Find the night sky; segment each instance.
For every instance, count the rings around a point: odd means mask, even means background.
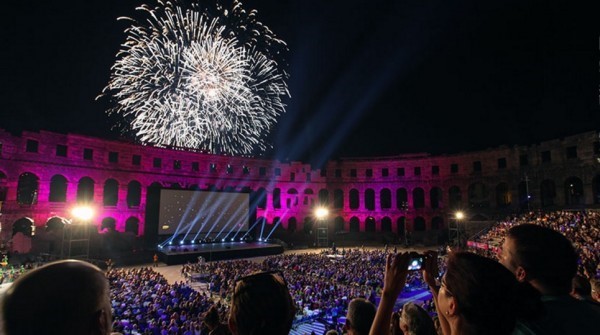
[[[420,1],[261,0],[244,2],[246,8],[257,8],[260,20],[288,43],[289,87],[291,98],[286,99],[287,109],[271,136],[275,148],[265,156],[288,160],[302,160],[318,166],[328,160],[343,157],[368,157],[420,152],[437,154],[476,150],[504,144],[528,144],[600,128],[599,91],[599,11],[590,0],[575,6],[572,1],[450,1],[446,0]],[[107,83],[115,56],[125,38],[126,21],[116,21],[119,16],[136,16],[135,6],[153,1],[126,0],[34,1],[20,0],[3,3],[3,18],[0,23],[1,51],[0,127],[17,134],[23,130],[45,130],[113,138],[119,138],[105,112],[110,106],[109,99],[94,100]]]

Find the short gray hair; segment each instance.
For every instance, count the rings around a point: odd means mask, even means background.
[[[433,321],[429,314],[421,307],[411,302],[404,304],[402,311],[401,317],[401,321],[407,326],[408,330],[408,334],[404,335],[435,335],[436,331],[434,326]]]

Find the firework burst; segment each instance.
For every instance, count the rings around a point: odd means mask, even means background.
[[[288,76],[275,58],[288,48],[268,28],[256,20],[256,11],[246,12],[236,0],[228,10],[218,2],[213,8],[201,8],[199,4],[193,4],[186,7],[176,3],[159,1],[155,8],[145,5],[137,8],[148,16],[142,24],[127,17],[133,23],[125,30],[127,37],[111,70],[111,79],[102,94],[114,99],[115,106],[107,112],[126,120],[126,130],[133,132],[138,140],[147,144],[195,148],[218,154],[246,155],[265,151],[269,147],[266,138],[279,117],[285,110],[282,99],[289,95],[286,82]]]

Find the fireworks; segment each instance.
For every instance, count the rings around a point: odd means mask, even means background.
[[[199,4],[192,4],[186,8],[176,3],[159,1],[157,6],[153,8],[145,5],[138,8],[149,17],[141,24],[131,19],[132,25],[126,30],[127,38],[112,68],[111,78],[102,95],[110,95],[116,104],[108,113],[125,119],[128,127],[142,143],[201,149],[212,153],[223,154],[244,155],[264,151],[269,147],[266,138],[279,116],[286,111],[282,100],[288,93],[286,81],[287,74],[276,60],[277,56],[286,50],[285,43],[277,38],[269,29],[256,20],[256,11],[245,12],[240,2],[234,1],[230,10],[217,3],[214,8],[201,8]]]

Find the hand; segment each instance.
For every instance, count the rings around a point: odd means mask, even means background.
[[[439,273],[437,262],[438,254],[436,251],[427,251],[424,255],[424,265],[422,268],[422,274],[424,280],[430,288],[434,288],[437,286],[436,279]]]
[[[399,296],[405,285],[408,272],[408,266],[410,259],[410,253],[399,253],[397,254],[389,254],[386,261],[383,294],[395,299]]]

